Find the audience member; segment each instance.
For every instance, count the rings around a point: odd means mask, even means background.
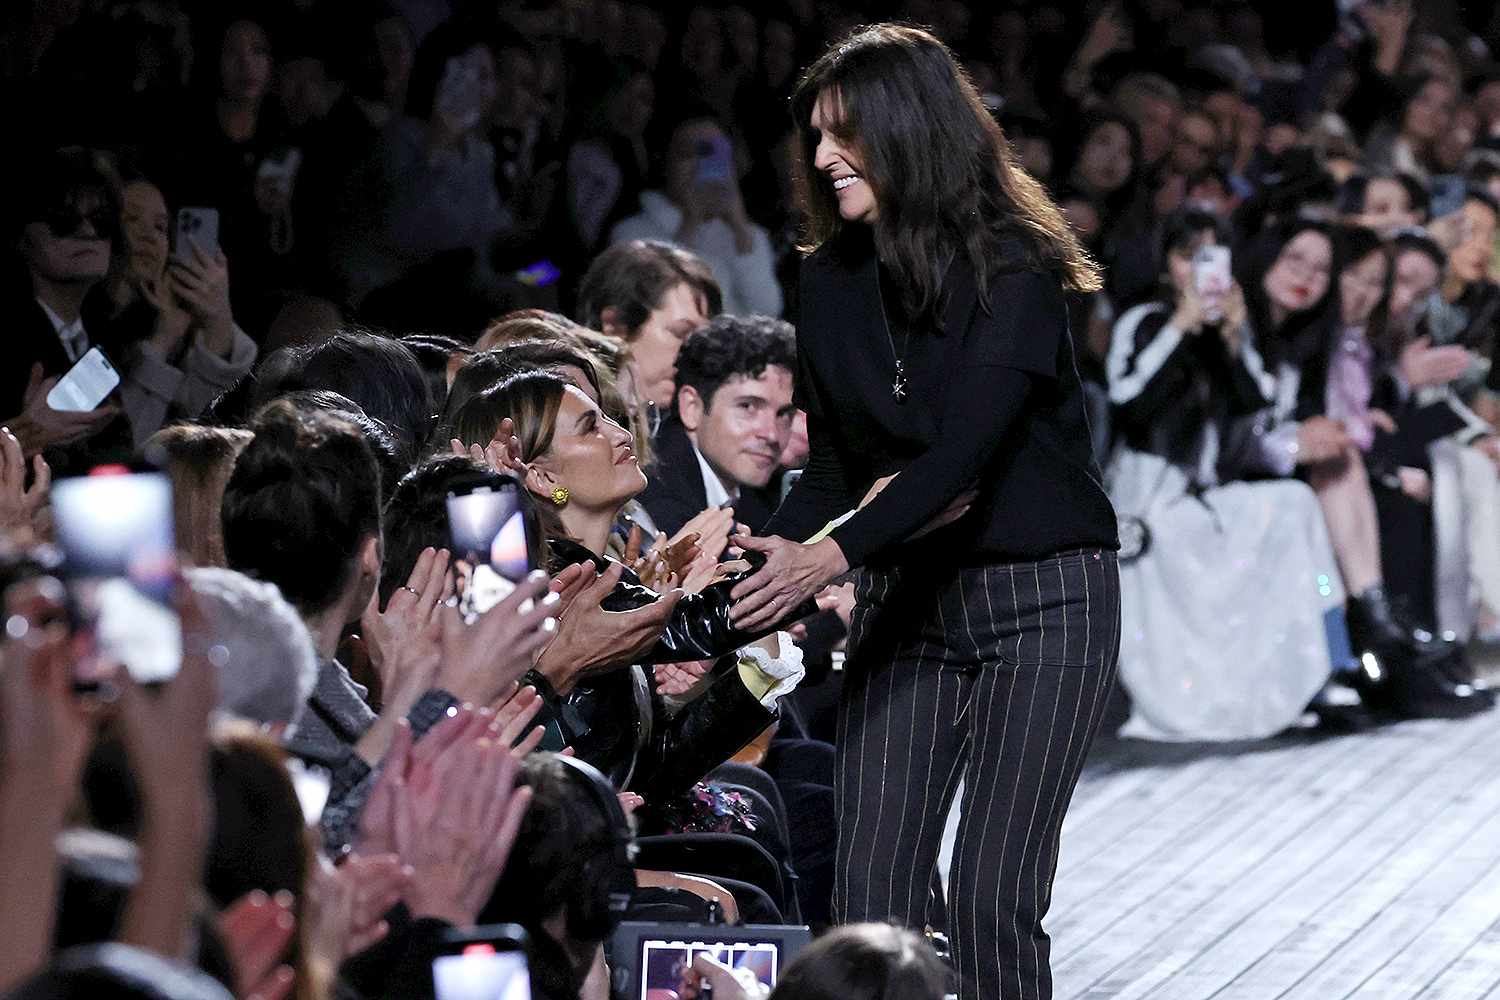
[[[674,412],[662,424],[654,440],[659,462],[641,499],[658,529],[673,536],[708,507],[733,507],[737,520],[758,532],[773,511],[776,499],[765,494],[789,441],[793,416],[792,382],[796,364],[795,338],[791,325],[765,317],[739,317],[724,315],[686,338],[676,360],[677,391]]]

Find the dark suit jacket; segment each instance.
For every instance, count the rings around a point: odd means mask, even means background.
[[[670,536],[675,535],[685,524],[708,506],[707,494],[698,460],[689,436],[678,418],[674,414],[663,421],[654,440],[656,462],[648,471],[649,484],[639,498],[659,530]],[[733,504],[736,520],[749,526],[753,532],[759,533],[775,507],[764,491],[742,488],[737,502]]]
[[[5,314],[10,321],[5,336],[0,339],[0,421],[21,413],[33,365],[41,363],[44,378],[60,377],[73,366],[42,306],[28,295],[23,299],[18,294],[5,298]],[[129,421],[122,414],[91,438],[58,448],[48,449],[45,456],[55,476],[77,474],[100,462],[127,461],[132,453],[132,437]],[[106,326],[86,306],[84,321],[91,343],[102,347],[113,364],[120,366],[120,352],[109,350]]]

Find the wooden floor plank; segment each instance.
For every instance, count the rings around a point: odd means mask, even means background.
[[[1500,782],[1493,785],[1487,798],[1474,800],[1470,816],[1445,814],[1443,805],[1464,795],[1485,776],[1483,762],[1470,758],[1466,766],[1439,773],[1438,779],[1416,772],[1404,790],[1387,778],[1345,801],[1330,837],[1312,838],[1270,866],[1300,873],[1286,882],[1279,891],[1189,962],[1159,993],[1162,999],[1211,996],[1218,1000],[1255,1000],[1278,995],[1327,954],[1337,941],[1321,939],[1316,932],[1320,913],[1335,909],[1343,921],[1379,903],[1367,895],[1363,902],[1341,898],[1349,889],[1370,884],[1378,873],[1396,876],[1400,860],[1411,860],[1414,839],[1428,849],[1425,855],[1434,864],[1441,849],[1457,842],[1473,825],[1487,821],[1500,807]]]
[[[1371,742],[1368,754],[1351,762],[1348,751],[1335,741],[1313,744],[1284,759],[1266,758],[1276,767],[1268,773],[1236,775],[1233,786],[1241,790],[1233,807],[1216,813],[1217,821],[1209,829],[1197,830],[1165,852],[1132,870],[1072,928],[1058,923],[1058,942],[1089,941],[1080,953],[1056,962],[1057,975],[1068,989],[1085,996],[1114,996],[1149,973],[1139,963],[1155,964],[1159,955],[1151,948],[1183,920],[1226,892],[1232,892],[1244,870],[1255,865],[1309,821],[1383,768],[1396,763],[1406,748],[1401,741],[1389,736]]]
[[[1230,782],[1239,804],[1225,808],[1205,789],[1209,816],[1195,815],[1190,802],[1163,810],[1162,821],[1180,824],[1191,836],[1157,848],[1158,854],[1138,860],[1101,896],[1057,923],[1054,965],[1058,996],[1195,998],[1213,995],[1249,963],[1283,942],[1293,948],[1297,916],[1282,912],[1299,881],[1316,880],[1318,870],[1364,827],[1375,828],[1402,815],[1397,806],[1427,790],[1435,802],[1461,795],[1480,773],[1443,776],[1442,763],[1457,754],[1493,751],[1500,743],[1486,730],[1459,724],[1423,723],[1298,747],[1223,765],[1218,779]],[[1070,870],[1059,868],[1058,897],[1066,898]],[[1400,846],[1400,829],[1385,833],[1387,851]],[[1245,926],[1249,939],[1214,949]],[[1276,994],[1239,989],[1232,995],[1266,997]],[[1251,944],[1249,958],[1236,957],[1238,944]],[[1406,816],[1413,827],[1431,816]],[[1318,904],[1302,902],[1302,913]],[[1263,907],[1270,915],[1256,922]]]
[[[1418,995],[1419,1000],[1478,1000],[1491,990],[1500,989],[1500,920],[1493,924]]]
[[[1460,859],[1467,854],[1477,868],[1489,863],[1488,871],[1454,902],[1437,910],[1427,928],[1396,954],[1350,995],[1350,1000],[1381,1000],[1394,996],[1416,996],[1428,987],[1453,963],[1467,952],[1500,917],[1500,843],[1491,826],[1476,833],[1478,851],[1458,851]],[[1424,893],[1414,894],[1413,899],[1397,902],[1402,909],[1414,906],[1426,909],[1441,904],[1431,893],[1439,884],[1436,880],[1426,880],[1423,885]]]

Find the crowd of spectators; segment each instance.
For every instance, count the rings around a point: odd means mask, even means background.
[[[20,996],[408,997],[432,995],[431,962],[451,929],[506,922],[526,929],[535,997],[609,997],[605,942],[618,919],[827,924],[834,844],[832,716],[854,588],[834,585],[763,632],[733,626],[729,590],[755,568],[735,538],[761,529],[809,456],[805,420],[795,405],[798,216],[788,194],[799,132],[785,101],[801,67],[853,26],[885,17],[927,24],[956,51],[1017,152],[1105,267],[1106,288],[1070,303],[1094,442],[1122,528],[1124,735],[1179,740],[1258,739],[1311,720],[1339,728],[1484,711],[1495,701],[1468,650],[1500,639],[1500,242],[1500,19],[1459,3],[1357,0],[1297,12],[1215,0],[698,4],[601,0],[291,0],[215,5],[176,0],[17,0],[0,13],[0,97],[13,137],[0,288],[0,569],[6,627],[0,645],[0,994]],[[181,669],[150,690],[120,672],[89,696],[74,690],[89,649],[55,554],[51,491],[64,476],[146,464],[170,477],[181,561]],[[874,924],[828,933],[787,970],[775,998],[940,997],[948,986],[922,937]],[[479,612],[482,575],[451,546],[447,498],[517,482],[524,493],[534,573]],[[119,379],[102,404],[78,412],[50,406],[57,383],[97,347]],[[705,957],[652,1000],[766,994]]]

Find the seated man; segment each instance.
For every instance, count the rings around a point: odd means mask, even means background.
[[[738,520],[757,532],[775,507],[776,498],[766,492],[790,437],[795,409],[792,402],[792,383],[796,360],[795,336],[790,324],[762,316],[739,317],[723,314],[685,339],[676,361],[677,396],[674,414],[663,422],[655,441],[659,461],[650,471],[650,483],[640,499],[659,529],[672,537],[692,518],[709,506],[732,506]]]

